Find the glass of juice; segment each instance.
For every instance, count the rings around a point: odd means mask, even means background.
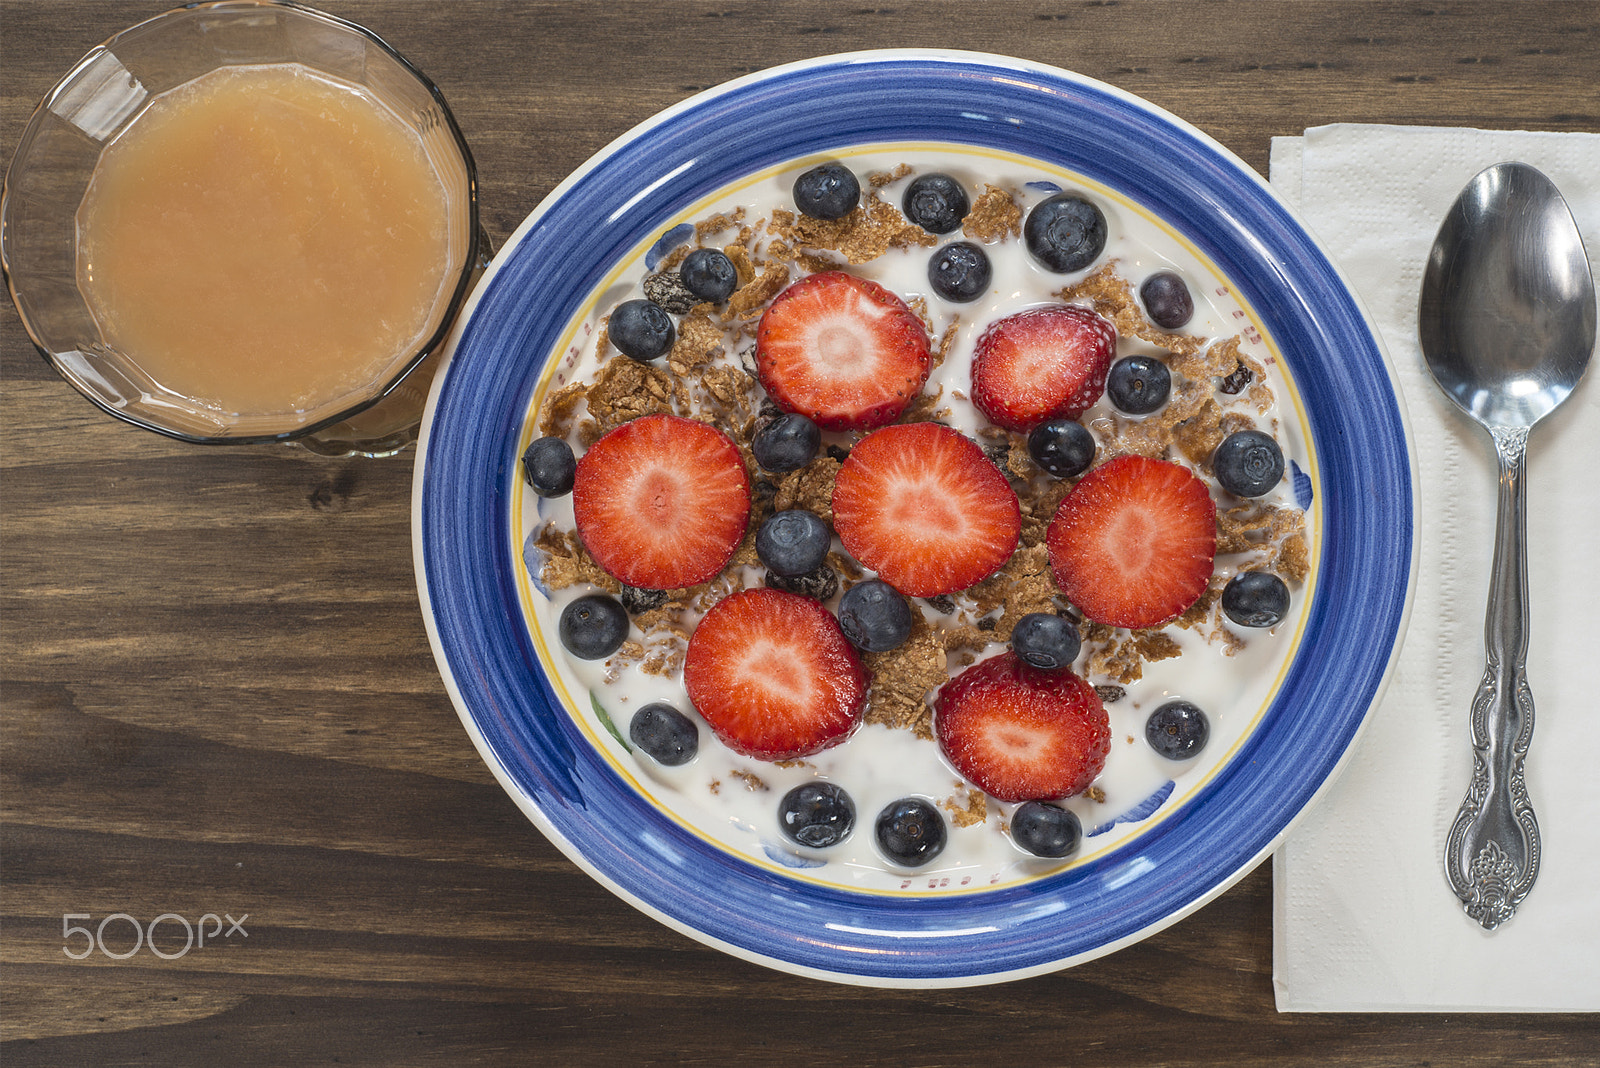
[[[325,454],[387,455],[413,441],[433,363],[489,249],[478,223],[474,162],[439,89],[384,41],[358,25],[300,5],[272,0],[227,0],[175,9],[124,31],[87,54],[43,100],[21,138],[0,198],[0,258],[12,297],[31,339],[63,376],[94,403],[122,419],[181,440],[203,443],[294,441]]]

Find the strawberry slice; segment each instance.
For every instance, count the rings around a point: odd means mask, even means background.
[[[876,283],[832,270],[811,275],[781,291],[762,316],[757,333],[756,361],[760,383],[782,409],[804,414],[826,430],[868,429],[892,423],[922,390],[931,369],[929,338],[924,324],[901,299]]]
[[[1130,455],[1116,458],[1087,473],[1061,502],[1047,530],[1046,540],[1051,568],[1060,591],[1091,620],[1104,624],[1137,629],[1160,625],[1191,606],[1206,589],[1213,571],[1216,542],[1216,508],[1205,485],[1188,469],[1177,464]]]
[[[1009,430],[1025,432],[1043,421],[1059,418],[1075,419],[1100,398],[1116,348],[1117,332],[1109,321],[1088,308],[1065,304],[1030,309],[993,322],[978,340],[972,363],[972,401],[992,423]]]
[[[1109,716],[1094,688],[1070,670],[1042,670],[1026,664],[1009,651],[973,665],[943,685],[935,699],[935,730],[942,751],[959,772],[986,793],[1005,802],[1058,799],[1083,792],[1102,771],[1110,746]]]
[[[834,526],[846,550],[886,582],[906,595],[924,597],[961,590],[995,573],[1015,551],[1020,531],[1020,503],[1006,478],[974,442],[952,429],[933,422],[882,427],[857,443],[837,473],[832,499]]]
[[[702,583],[719,573],[728,562],[745,533],[750,509],[749,483],[739,450],[725,434],[708,424],[659,413],[642,417],[618,426],[595,442],[577,463],[572,494],[577,531],[586,548],[603,569],[626,585],[651,589],[674,589]]]
[[[830,612],[815,599],[771,588],[751,588],[722,599],[704,615],[689,642],[682,675],[690,701],[723,742],[739,753],[765,760],[791,759],[808,756],[842,742],[860,723],[870,676]]]

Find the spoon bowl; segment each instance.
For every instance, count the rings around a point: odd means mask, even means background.
[[[1583,375],[1596,339],[1595,289],[1579,231],[1559,191],[1543,173],[1522,163],[1502,163],[1482,171],[1467,185],[1444,220],[1426,266],[1419,321],[1423,350],[1436,382],[1461,409],[1487,427],[1530,426],[1563,402]]]
[[[1490,931],[1511,917],[1535,882],[1542,853],[1538,827],[1524,779],[1524,759],[1532,739],[1534,709],[1525,669],[1529,615],[1526,554],[1526,441],[1533,426],[1568,398],[1588,367],[1596,336],[1595,287],[1579,231],[1561,194],[1545,175],[1524,163],[1507,162],[1485,169],[1468,183],[1444,219],[1426,265],[1419,308],[1419,334],[1425,358],[1435,381],[1460,409],[1490,431],[1499,461],[1496,533],[1485,632],[1486,668],[1470,710],[1474,756],[1472,781],[1446,840],[1446,877],[1468,915]]]

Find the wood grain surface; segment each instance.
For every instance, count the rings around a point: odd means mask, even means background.
[[[7,1065],[598,1064],[686,1063],[1227,1065],[1600,1065],[1600,1022],[1590,1015],[1277,1015],[1271,991],[1271,875],[1264,865],[1196,915],[1129,949],[1058,974],[968,991],[873,991],[795,978],[723,956],[646,918],[583,875],[520,815],[477,758],[448,701],[428,649],[413,579],[408,524],[412,454],[385,461],[322,460],[290,447],[186,447],[103,417],[39,360],[6,302],[0,399],[0,626],[3,630],[3,880],[0,885],[4,1060]],[[441,85],[477,155],[486,228],[498,245],[562,177],[633,124],[701,89],[778,62],[884,45],[958,47],[1012,54],[1069,68],[1136,92],[1190,120],[1265,173],[1270,139],[1334,120],[1600,131],[1600,3],[914,2],[885,7],[805,2],[431,2],[323,0],[322,7],[373,27]],[[161,1],[9,0],[0,4],[0,152],[7,160],[37,99],[93,43],[164,8]],[[230,916],[245,928],[176,959],[66,957],[63,915]],[[104,934],[113,952],[132,945],[132,930],[118,920]],[[157,945],[181,948],[181,928],[169,923]]]

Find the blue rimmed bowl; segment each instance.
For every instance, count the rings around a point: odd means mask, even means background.
[[[1069,966],[1120,948],[1175,922],[1223,891],[1270,852],[1346,761],[1399,648],[1414,576],[1413,471],[1404,416],[1384,354],[1350,289],[1316,243],[1255,173],[1200,131],[1134,96],[1059,69],[982,54],[893,50],[824,57],[744,77],[680,103],[614,141],[560,185],[515,232],[477,289],[426,412],[414,484],[414,546],[421,601],[442,675],[468,733],[509,796],[566,855],[615,893],[673,928],[741,957],[800,974],[872,986],[955,986],[1001,981]],[[1100,183],[1153,212],[1211,261],[1270,332],[1299,392],[1318,473],[1318,575],[1301,642],[1270,705],[1231,759],[1176,814],[1111,852],[1047,877],[988,891],[938,896],[886,895],[829,888],[744,861],[681,826],[629,786],[563,710],[523,621],[511,508],[519,439],[532,397],[568,323],[615,266],[691,205],[742,178],[801,156],[884,142],[944,142],[1025,155]]]

